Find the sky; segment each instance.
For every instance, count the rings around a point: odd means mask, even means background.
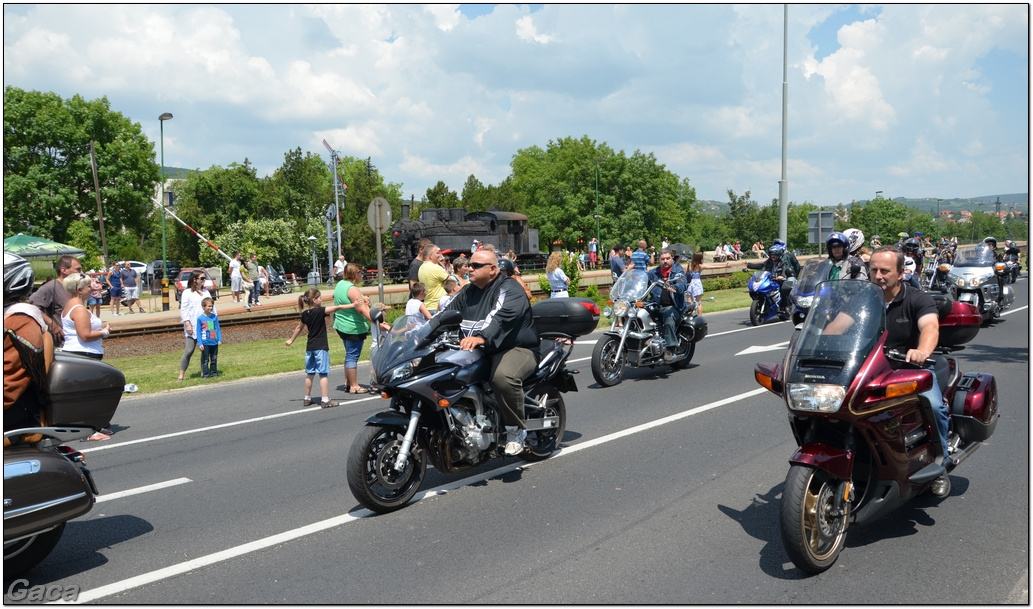
[[[698,199],[727,201],[729,188],[764,204],[777,198],[782,166],[784,4],[611,5],[309,5],[16,5],[4,4],[4,85],[90,99],[107,97],[112,109],[139,123],[159,153],[159,114],[170,112],[163,136],[165,166],[205,169],[249,160],[261,176],[272,174],[295,147],[330,160],[323,139],[345,156],[369,158],[386,181],[401,184],[403,195],[420,197],[440,180],[459,193],[471,173],[484,184],[497,184],[511,174],[510,161],[519,150],[568,137],[586,137],[629,155],[644,152],[695,187]],[[806,5],[788,7],[787,181],[790,201],[832,205],[875,197],[948,198],[1029,192],[1029,18],[1027,5]]]

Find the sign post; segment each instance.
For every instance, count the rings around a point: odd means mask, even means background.
[[[384,276],[383,261],[382,234],[392,223],[392,217],[390,204],[384,197],[376,197],[371,202],[367,211],[367,217],[368,223],[375,236],[377,256],[378,284],[378,291],[380,302],[384,303],[384,293],[383,280]]]

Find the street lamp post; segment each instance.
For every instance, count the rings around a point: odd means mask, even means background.
[[[601,239],[599,223],[601,216],[599,213],[599,164],[605,159],[601,158],[594,159],[595,171],[595,212],[594,217],[596,221],[597,235],[596,234],[597,267],[602,254],[601,245]]]
[[[159,116],[160,130],[160,149],[161,153],[160,164],[161,184],[162,238],[162,311],[170,311],[168,283],[169,283],[167,256],[167,252],[165,206],[165,182],[164,165],[163,142],[163,125],[165,121],[173,118],[172,113],[166,112]]]

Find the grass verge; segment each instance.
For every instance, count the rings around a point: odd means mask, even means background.
[[[177,352],[115,358],[105,358],[105,362],[121,370],[125,375],[127,383],[136,383],[140,393],[152,393],[193,386],[295,371],[300,391],[304,377],[304,337],[300,337],[292,347],[286,347],[283,339],[260,340],[244,345],[222,345],[218,355],[219,379],[200,379],[200,350],[195,351],[183,383],[176,381],[181,353]],[[721,311],[749,307],[750,298],[744,287],[703,293],[703,305],[704,315]],[[331,388],[343,383],[343,353],[340,344],[331,347]],[[368,360],[370,340],[364,342],[361,360]],[[610,320],[601,316],[599,328],[608,327]]]

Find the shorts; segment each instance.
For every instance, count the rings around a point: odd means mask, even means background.
[[[122,295],[122,287],[111,287],[109,291],[110,296],[114,299],[115,298],[120,298]]]
[[[231,292],[242,292],[242,276],[231,276]]]
[[[99,305],[103,304],[101,298],[97,298],[91,297],[88,300],[88,305],[90,306]]]
[[[313,350],[306,351],[305,360],[305,372],[308,374],[328,375],[330,370],[330,360],[328,350]]]
[[[123,288],[123,300],[127,301],[131,300],[135,300],[138,298],[138,294],[139,286],[127,286]]]
[[[590,261],[593,265],[596,263],[597,259],[597,253],[595,252],[590,252],[589,256],[590,260]]]

